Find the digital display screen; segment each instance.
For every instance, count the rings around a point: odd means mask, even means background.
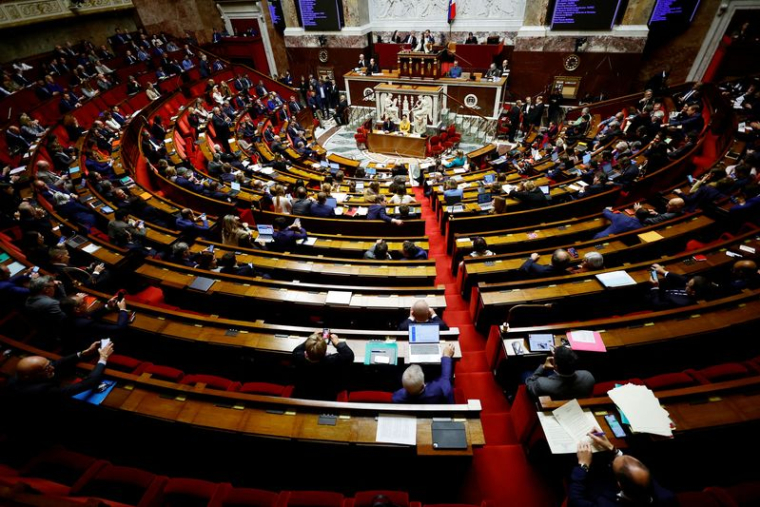
[[[611,30],[616,18],[620,4],[620,0],[556,0],[551,25],[551,30],[598,30]]]
[[[268,5],[271,21],[273,26],[278,30],[284,30],[285,26],[281,2],[281,0],[268,0]]]
[[[338,0],[299,0],[300,14],[303,28],[308,31],[340,31],[342,27],[342,22],[341,9]]]
[[[685,25],[691,23],[696,13],[700,0],[657,0],[649,21],[649,25],[661,25],[667,23],[675,23]]]

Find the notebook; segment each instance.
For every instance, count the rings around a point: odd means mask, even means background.
[[[480,209],[485,211],[489,210],[493,208],[493,201],[491,193],[482,193],[478,195],[478,202]]]
[[[636,285],[636,282],[626,271],[621,270],[612,272],[596,274],[595,276],[604,287],[610,288]]]
[[[409,363],[440,363],[441,356],[440,343],[440,327],[436,324],[411,324],[409,327]]]
[[[213,284],[214,284],[215,280],[209,278],[201,277],[196,277],[193,281],[189,286],[189,288],[203,292],[207,292]]]
[[[452,449],[467,449],[467,441],[465,425],[463,422],[447,421],[434,421],[432,423],[432,432],[433,448],[437,450]]]
[[[274,241],[273,236],[274,230],[272,225],[257,225],[258,236],[257,241],[264,243],[269,243]]]

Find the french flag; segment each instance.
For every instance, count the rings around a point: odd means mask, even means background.
[[[456,0],[449,0],[448,15],[448,23],[450,24],[455,20],[456,14]]]

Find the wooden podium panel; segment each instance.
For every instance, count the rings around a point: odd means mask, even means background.
[[[367,139],[367,146],[369,151],[391,155],[407,157],[425,158],[426,154],[426,150],[427,138],[423,137],[398,135],[379,132],[373,132],[368,134]]]
[[[440,55],[436,53],[410,52],[399,52],[397,56],[397,68],[401,77],[427,78],[438,79],[441,75]]]

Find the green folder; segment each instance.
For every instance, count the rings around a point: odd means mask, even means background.
[[[365,365],[376,364],[382,364],[397,365],[398,347],[395,342],[374,341],[370,341],[366,343],[364,363]]]

